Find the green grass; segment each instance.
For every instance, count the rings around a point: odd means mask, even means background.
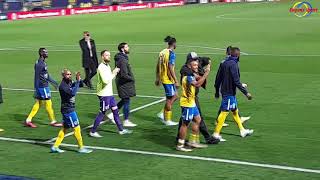
[[[245,139],[239,138],[237,128],[229,116],[230,127],[222,129],[228,142],[190,153],[186,155],[220,158],[314,169],[320,169],[319,160],[320,142],[318,132],[318,119],[317,112],[320,107],[320,98],[317,94],[320,84],[320,72],[317,68],[320,64],[318,39],[320,30],[319,13],[306,18],[298,18],[289,13],[290,3],[258,3],[254,4],[224,4],[196,5],[172,8],[132,11],[106,14],[84,15],[44,19],[38,19],[0,23],[0,48],[17,48],[14,50],[0,51],[0,81],[3,87],[33,89],[33,66],[37,56],[37,50],[41,45],[49,48],[48,70],[56,80],[60,79],[59,73],[65,66],[74,71],[81,70],[78,41],[81,37],[82,31],[89,30],[98,45],[98,51],[106,48],[115,51],[118,43],[124,41],[128,42],[131,48],[130,59],[136,79],[137,94],[144,95],[163,96],[163,89],[154,86],[154,70],[158,52],[164,48],[163,38],[170,33],[178,39],[177,56],[177,71],[185,61],[186,54],[191,51],[196,51],[199,55],[212,57],[215,61],[209,79],[208,90],[201,90],[200,99],[206,123],[212,132],[217,111],[220,101],[213,99],[213,83],[218,65],[224,56],[224,51],[214,48],[224,48],[229,45],[239,46],[242,51],[250,55],[241,55],[241,80],[248,83],[255,100],[249,102],[238,92],[240,110],[243,115],[250,115],[253,117],[245,126],[255,129],[255,135]],[[0,173],[46,179],[225,179],[319,179],[320,175],[311,173],[293,172],[239,165],[145,155],[97,150],[89,155],[80,155],[71,148],[64,154],[49,154],[49,146],[0,141]],[[87,131],[83,131],[84,143],[92,146],[111,147],[177,154],[185,154],[174,151],[176,128],[163,126],[155,116],[162,107],[161,103],[131,114],[131,119],[139,125],[130,136],[119,136],[114,125],[107,124],[99,127],[104,138],[98,139],[88,138]],[[47,126],[48,122],[46,112],[42,109],[34,119],[39,128],[30,130],[22,125],[33,104],[32,92],[21,92],[4,90],[5,103],[1,105],[0,126],[6,130],[0,136],[44,141],[57,136],[58,129]],[[79,95],[77,97],[77,110],[82,128],[92,123],[98,110],[98,102],[95,95]],[[152,102],[158,99],[136,97],[132,101],[132,109]],[[53,93],[53,102],[57,119],[62,119],[59,111],[60,99],[57,93]],[[180,114],[179,102],[174,107],[174,119],[178,121]],[[74,137],[67,137],[64,142],[75,144]],[[320,5],[318,1],[310,1],[316,7]],[[293,56],[295,55],[319,55],[317,56]],[[85,89],[80,91],[89,92]]]

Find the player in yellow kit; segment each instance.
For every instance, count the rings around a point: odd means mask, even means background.
[[[172,106],[175,101],[176,101],[178,96],[176,90],[179,85],[175,72],[175,64],[176,56],[174,52],[174,49],[176,49],[176,41],[175,37],[167,36],[164,41],[168,43],[168,48],[167,48],[163,50],[159,53],[159,57],[156,69],[156,79],[155,84],[158,86],[162,83],[165,90],[166,98],[166,102],[164,108],[158,115],[158,116],[165,125],[169,126],[173,126],[178,124],[177,122],[173,122],[172,119]]]

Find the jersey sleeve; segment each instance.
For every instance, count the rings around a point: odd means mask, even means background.
[[[169,64],[174,65],[175,65],[176,56],[174,52],[173,51],[169,51]]]
[[[194,81],[195,81],[195,77],[193,76],[187,76],[187,83],[190,84]]]

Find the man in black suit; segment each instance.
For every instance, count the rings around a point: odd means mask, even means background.
[[[82,65],[85,71],[85,78],[83,81],[86,85],[88,88],[93,89],[91,81],[92,77],[94,77],[95,76],[97,72],[98,62],[96,51],[96,47],[95,43],[93,39],[91,39],[90,34],[87,30],[83,34],[83,39],[80,40],[79,43],[80,46],[82,51]]]
[[[2,88],[0,84],[0,104],[4,103],[3,102],[2,95]],[[0,132],[4,131],[4,130],[0,128]]]

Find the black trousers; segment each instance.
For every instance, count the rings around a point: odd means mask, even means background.
[[[199,102],[199,98],[196,96],[195,100],[197,108],[198,108],[201,118],[199,129],[201,134],[203,135],[206,141],[207,141],[211,138],[211,134],[209,133],[206,125],[204,121],[204,118],[203,118]],[[183,120],[181,119],[180,118],[179,124],[178,131],[176,139],[178,140],[179,138],[179,134],[180,128],[182,124]]]
[[[97,71],[96,65],[95,64],[93,60],[91,58],[89,65],[89,67],[85,68],[84,67],[85,72],[85,76],[84,83],[85,83],[89,86],[92,87],[91,79],[96,75]]]

